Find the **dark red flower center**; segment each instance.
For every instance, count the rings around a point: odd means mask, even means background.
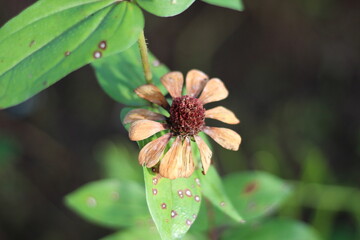
[[[196,98],[185,95],[180,97],[174,98],[172,104],[170,108],[170,118],[168,119],[168,123],[171,131],[174,135],[191,136],[198,134],[202,129],[205,123],[205,110],[202,103]]]

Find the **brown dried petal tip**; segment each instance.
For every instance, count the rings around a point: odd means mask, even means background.
[[[199,100],[203,102],[203,104],[218,101],[225,99],[228,95],[228,91],[223,83],[220,79],[214,78],[212,79],[210,79],[205,86],[203,91],[199,98]]]
[[[205,85],[208,80],[208,76],[204,73],[198,70],[195,70],[195,69],[188,72],[186,78],[186,87],[187,95],[191,96],[192,97],[197,97],[203,89]]]
[[[230,129],[225,128],[209,127],[204,127],[203,131],[219,144],[223,147],[230,150],[237,151],[241,142],[241,138],[239,134],[238,134],[234,131]]]
[[[168,109],[169,107],[169,105],[164,96],[159,89],[155,85],[149,84],[145,84],[135,89],[135,93],[140,97],[148,101],[156,104],[163,107],[163,108]]]
[[[139,120],[132,123],[129,130],[129,138],[133,141],[138,141],[143,140],[155,134],[156,133],[166,129],[164,124],[157,122],[149,120]]]
[[[183,83],[184,82],[183,75],[181,72],[172,72],[165,74],[161,79],[162,84],[163,84],[168,91],[170,95],[174,98],[179,97],[181,97],[182,93]]]

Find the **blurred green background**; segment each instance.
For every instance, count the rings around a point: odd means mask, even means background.
[[[193,68],[201,69],[210,76],[221,78],[229,89],[231,96],[220,104],[233,110],[241,120],[241,124],[232,128],[241,134],[243,141],[239,152],[230,152],[217,147],[215,153],[217,167],[222,174],[247,170],[265,170],[289,181],[296,186],[294,194],[276,214],[304,221],[316,228],[324,239],[339,240],[351,240],[360,239],[360,121],[360,2],[355,0],[298,0],[250,1],[244,0],[246,11],[240,13],[235,11],[208,5],[198,1],[181,15],[165,19],[146,14],[146,26],[145,31],[151,51],[172,70],[188,71]],[[64,206],[63,197],[84,184],[101,177],[101,164],[97,152],[103,141],[112,140],[135,147],[127,138],[127,134],[119,119],[119,112],[122,107],[107,96],[98,85],[91,67],[87,66],[71,74],[58,83],[21,105],[0,112],[0,239],[34,239],[38,240],[59,239],[97,239],[112,232],[83,220]],[[1,25],[35,1],[31,0],[0,0],[0,21]],[[218,127],[222,124],[208,121]]]

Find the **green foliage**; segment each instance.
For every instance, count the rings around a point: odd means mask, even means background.
[[[11,20],[0,29],[0,108],[5,108],[18,104],[51,85],[69,73],[86,64],[92,62],[97,58],[104,57],[124,50],[132,45],[137,39],[140,32],[143,28],[144,22],[141,10],[135,4],[125,1],[120,3],[116,0],[69,0],[59,1],[43,0],[36,3]]]
[[[243,218],[247,221],[258,219],[272,212],[282,204],[289,195],[290,189],[284,181],[274,176],[264,172],[241,172],[243,173],[231,174],[224,179],[224,183],[225,189],[234,205],[237,210],[242,214]]]
[[[197,217],[201,201],[201,193],[196,174],[188,178],[180,178],[173,180],[160,177],[150,169],[144,167],[144,174],[146,193],[146,197],[149,209],[153,219],[158,229],[162,239],[180,239],[184,236]]]
[[[243,0],[203,0],[203,1],[208,3],[214,5],[222,7],[224,7],[240,11],[242,11],[244,8],[242,1]]]
[[[206,175],[198,173],[200,182],[201,182],[201,186],[202,192],[207,199],[215,206],[221,211],[226,214],[234,220],[238,222],[243,222],[243,220],[236,209],[234,207],[232,203],[229,199],[222,185],[221,179],[216,170],[214,166],[211,166],[208,171]]]
[[[176,15],[181,13],[191,6],[190,5],[196,0],[137,0],[137,3],[143,8],[147,11],[155,15],[163,17],[167,17]]]
[[[144,191],[142,187],[136,183],[129,181],[120,181],[112,179],[103,180],[94,182],[85,185],[74,192],[66,196],[65,200],[68,207],[69,207],[83,217],[88,220],[104,226],[114,228],[128,226],[133,226],[136,224],[146,224],[149,218],[146,207]]]
[[[241,239],[252,240],[272,240],[276,239],[297,240],[318,240],[320,239],[316,232],[311,228],[303,223],[289,219],[271,219],[265,223],[258,225],[244,225],[240,227],[232,229],[226,232],[225,233],[222,239],[227,240]]]
[[[118,102],[132,106],[136,106],[147,105],[147,102],[134,94],[133,90],[144,83],[144,76],[140,54],[136,43],[132,47],[125,51],[104,59],[97,61],[92,64],[95,70],[98,81],[106,93]],[[160,87],[160,89],[165,89],[160,86],[160,77],[169,71],[167,67],[159,63],[159,62],[154,56],[150,54],[150,60],[153,76],[154,84]]]

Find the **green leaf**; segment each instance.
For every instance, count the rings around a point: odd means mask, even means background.
[[[142,99],[135,94],[133,90],[139,86],[145,84],[145,80],[138,45],[134,44],[132,47],[125,51],[104,59],[97,61],[92,64],[95,70],[97,78],[101,86],[109,96],[110,96],[115,100],[126,105],[137,106],[148,105],[148,102]],[[158,86],[164,93],[164,89],[160,83],[160,77],[169,71],[167,67],[159,63],[159,62],[154,56],[150,54],[150,60],[153,76],[154,84]]]
[[[173,180],[159,177],[159,175],[155,173],[150,169],[144,167],[144,175],[146,191],[146,197],[149,209],[153,219],[163,240],[178,239],[182,239],[196,218],[200,207],[201,197],[200,187],[197,182],[196,174],[188,178],[180,178]]]
[[[232,9],[240,11],[244,10],[244,8],[242,0],[203,0],[203,1],[213,5],[223,7]]]
[[[141,169],[138,163],[136,153],[139,151],[127,143],[120,142],[104,141],[97,148],[95,153],[96,157],[102,168],[103,178],[114,178],[120,180],[128,180],[137,182],[143,184],[143,178]]]
[[[65,200],[68,207],[86,219],[90,221],[104,226],[116,228],[120,227],[147,224],[150,217],[147,210],[146,205],[143,187],[136,183],[129,181],[121,181],[108,179],[94,182],[85,185],[65,197]]]
[[[234,220],[238,222],[243,222],[243,220],[229,199],[222,185],[221,179],[216,170],[215,167],[211,166],[208,171],[206,175],[204,175],[199,172],[199,179],[201,183],[201,189],[204,196],[215,206],[224,213],[230,217]]]
[[[155,15],[163,17],[167,17],[176,15],[181,13],[191,6],[190,5],[196,0],[137,0],[137,3],[143,8],[147,11]]]
[[[134,44],[143,28],[144,22],[141,10],[133,3],[126,1],[120,2],[116,0],[64,0],[60,1],[48,0],[43,0],[36,3],[11,20],[0,29],[0,108],[6,108],[21,103],[54,83],[66,75],[80,67],[95,60],[99,57],[105,57],[124,50]]]
[[[320,240],[319,236],[315,230],[301,222],[289,219],[270,219],[264,224],[246,225],[233,229],[226,231],[221,239],[228,240],[238,239],[255,240],[272,240],[276,239],[297,240]]]
[[[290,189],[283,180],[264,172],[242,172],[244,173],[232,174],[224,178],[224,183],[225,189],[233,203],[235,207],[242,215],[246,221],[260,218],[270,213],[280,206],[289,195],[290,193]]]

